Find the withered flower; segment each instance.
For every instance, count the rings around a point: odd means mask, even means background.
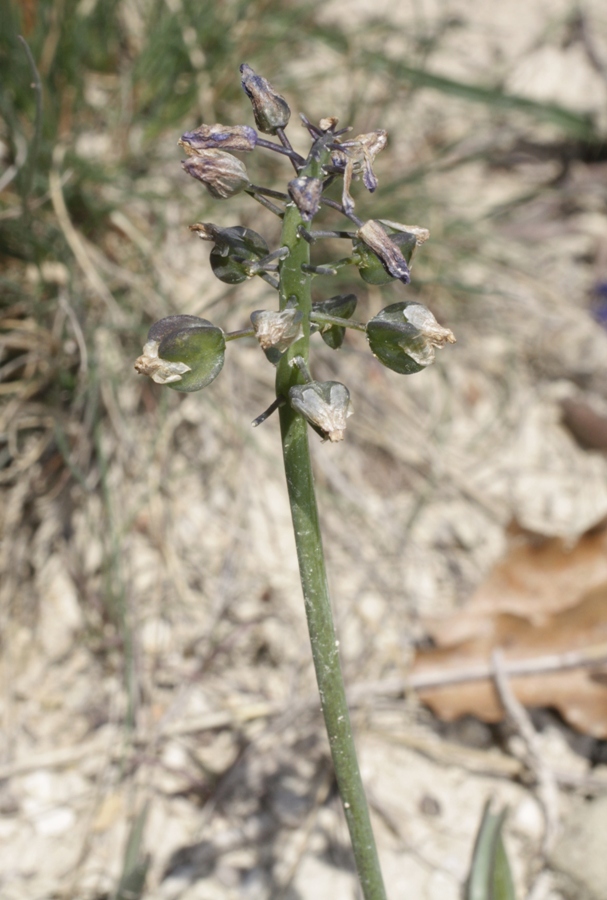
[[[258,129],[264,133],[275,134],[277,130],[286,127],[289,121],[291,112],[286,100],[278,94],[266,79],[256,74],[248,64],[242,64],[240,68],[242,86],[251,101],[255,119]]]
[[[281,311],[262,310],[254,311],[250,316],[257,338],[262,349],[267,350],[274,348],[281,354],[290,346],[303,335],[302,322],[303,317],[300,310],[294,308]]]
[[[323,182],[318,178],[303,176],[299,176],[288,183],[288,192],[299,210],[304,221],[310,221],[316,214],[319,210],[323,188]]]
[[[375,157],[385,146],[387,142],[387,131],[380,129],[369,133],[362,134],[350,140],[339,143],[339,149],[334,150],[332,154],[333,165],[342,170],[344,174],[342,202],[346,210],[350,212],[354,209],[354,201],[350,194],[350,189],[352,178],[362,174],[363,183],[371,193],[375,191],[378,182],[372,167]]]
[[[403,311],[404,319],[417,329],[425,344],[417,353],[410,346],[407,351],[410,356],[422,366],[430,365],[435,360],[435,348],[441,348],[447,343],[456,343],[456,338],[451,330],[439,324],[431,311],[422,304],[412,302],[407,305]]]
[[[184,363],[179,361],[172,362],[159,357],[160,340],[148,340],[144,346],[142,355],[135,362],[134,367],[137,372],[148,376],[157,384],[170,384],[181,380],[186,372],[191,371],[191,367]]]
[[[348,389],[341,383],[332,381],[328,382],[319,382],[313,381],[307,384],[292,386],[289,391],[289,400],[292,408],[302,415],[320,436],[325,440],[336,442],[343,440],[346,426],[346,420],[353,412]]]
[[[196,156],[191,156],[186,160],[182,161],[182,166],[187,173],[203,183],[211,195],[217,199],[228,199],[246,189],[250,183],[245,166],[239,159],[222,150],[209,149],[199,151]]]
[[[235,151],[250,151],[255,148],[257,140],[257,134],[254,128],[247,126],[224,126],[220,124],[208,125],[203,124],[192,132],[184,133],[178,143],[189,156],[196,155],[202,150],[213,149],[219,149]]]
[[[358,230],[357,235],[367,246],[371,248],[378,257],[386,270],[390,275],[406,284],[410,283],[410,274],[407,262],[400,249],[378,222],[374,220],[369,220]]]

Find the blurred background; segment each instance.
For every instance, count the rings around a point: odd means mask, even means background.
[[[228,287],[210,273],[207,248],[187,230],[194,221],[253,227],[278,247],[279,221],[248,198],[217,202],[182,172],[177,139],[202,123],[253,124],[237,67],[247,61],[287,98],[294,114],[288,132],[297,150],[308,146],[297,116],[337,116],[357,134],[385,127],[390,140],[374,166],[380,185],[373,196],[354,184],[357,214],[428,227],[432,238],[418,251],[406,297],[424,302],[458,338],[428,371],[404,378],[382,367],[354,331],[337,354],[318,341],[312,370],[348,385],[355,409],[343,444],[325,446],[311,435],[335,617],[389,896],[451,900],[459,897],[486,798],[511,807],[506,837],[520,897],[605,899],[604,848],[565,833],[568,820],[590,822],[603,803],[607,702],[600,674],[537,679],[523,703],[552,712],[533,713],[537,738],[553,772],[562,842],[542,856],[546,809],[491,695],[423,696],[407,690],[407,680],[484,660],[497,643],[533,657],[604,643],[607,617],[607,334],[607,9],[601,0],[507,0],[503,3],[265,0],[9,0],[0,6],[0,603],[3,681],[0,750],[0,895],[7,900],[91,898],[348,900],[358,895],[318,707],[283,476],[277,421],[249,425],[272,400],[274,371],[253,342],[230,343],[222,376],[201,394],[177,395],[135,374],[133,365],[153,321],[176,312],[203,316],[225,329],[247,328],[250,312],[273,301],[263,281]],[[348,269],[315,281],[315,299],[356,292],[360,321],[404,297],[402,285],[375,288]],[[245,161],[253,182],[283,190],[291,171],[282,160],[256,150]],[[338,244],[318,260],[344,255]]]

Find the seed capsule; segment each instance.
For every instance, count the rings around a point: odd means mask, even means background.
[[[203,183],[211,195],[217,199],[228,199],[246,189],[250,183],[245,166],[239,159],[222,150],[209,149],[201,151],[181,163],[187,173]]]
[[[302,415],[316,432],[325,440],[336,442],[343,440],[347,419],[353,412],[348,389],[341,383],[332,381],[326,382],[319,382],[313,381],[307,384],[292,386],[289,391],[289,400],[292,408]]]
[[[353,294],[346,295],[337,295],[326,300],[313,304],[313,312],[318,312],[337,317],[347,319],[353,315],[357,305],[357,297]],[[326,324],[318,326],[323,340],[327,345],[333,349],[339,349],[342,345],[345,337],[346,327],[333,324]]]
[[[291,112],[286,100],[278,94],[266,79],[256,74],[248,64],[242,64],[239,69],[242,74],[241,84],[243,88],[251,101],[256,124],[259,130],[265,133],[275,134],[277,129],[285,128],[289,121]]]
[[[203,124],[193,131],[182,134],[179,144],[188,155],[196,155],[207,149],[218,149],[236,151],[250,151],[255,148],[257,140],[257,133],[251,126],[224,126],[220,124],[208,125]]]
[[[188,315],[177,315],[167,317],[155,323],[151,328],[142,355],[135,361],[135,368],[138,373],[147,375],[158,384],[165,384],[178,391],[190,392],[199,390],[211,383],[218,375],[224,363],[225,341],[223,331],[205,319]]]
[[[455,343],[455,338],[451,330],[440,325],[430,311],[424,305],[411,301],[406,301],[393,304],[387,307],[367,323],[367,336],[373,354],[387,367],[401,374],[414,374],[435,361],[435,349],[443,347],[445,343]]]
[[[392,237],[388,235],[379,222],[370,219],[358,230],[357,235],[377,256],[390,276],[401,281],[407,285],[410,281],[410,274],[407,262],[400,248]]]
[[[210,255],[210,262],[213,272],[218,279],[228,284],[239,284],[252,277],[247,265],[247,261],[255,261],[263,258],[269,253],[268,247],[263,237],[253,230],[240,226],[222,228],[210,223],[197,223],[190,226],[190,230],[197,234],[201,239],[215,244]]]
[[[323,182],[318,178],[306,176],[300,176],[289,182],[288,187],[289,194],[295,203],[301,214],[303,220],[309,222],[315,216],[319,209],[323,190]]]

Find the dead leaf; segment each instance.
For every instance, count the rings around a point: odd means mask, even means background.
[[[607,581],[607,530],[587,533],[570,549],[561,538],[535,539],[519,530],[514,532],[508,554],[494,568],[463,609],[447,619],[425,620],[435,644],[443,647],[457,644],[491,630],[491,621],[498,613],[511,613],[538,625],[553,614],[576,604],[587,591]]]
[[[429,623],[429,632],[437,647],[417,652],[411,675],[413,682],[442,675],[446,682],[458,672],[480,666],[489,668],[492,650],[502,648],[505,663],[553,657],[607,643],[607,532],[587,534],[569,551],[559,538],[538,542],[519,534],[507,556],[494,569],[463,610],[449,618]],[[607,668],[595,666],[512,677],[509,683],[520,702],[527,707],[554,707],[576,729],[601,738],[607,737]],[[420,689],[419,696],[441,719],[452,720],[468,713],[490,722],[502,720],[504,712],[490,677],[479,680]]]

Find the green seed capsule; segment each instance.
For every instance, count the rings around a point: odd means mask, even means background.
[[[434,362],[435,356],[435,348],[440,348],[446,343],[455,343],[455,337],[450,330],[439,325],[432,313],[424,305],[411,301],[406,301],[393,304],[385,308],[367,324],[367,336],[372,352],[383,365],[401,374],[414,374]]]
[[[221,228],[210,223],[198,223],[189,227],[202,239],[216,244],[210,254],[210,264],[215,276],[225,283],[230,284],[236,284],[241,283],[251,277],[245,261],[255,261],[262,258],[268,254],[268,246],[263,237],[251,229],[240,226]]]
[[[351,317],[354,313],[357,305],[357,297],[353,294],[346,295],[337,295],[326,300],[313,305],[313,312],[317,312],[346,319]],[[333,349],[339,349],[342,345],[345,337],[346,327],[335,325],[319,325],[320,334],[324,342]]]
[[[146,374],[157,383],[166,385],[178,391],[191,392],[204,388],[215,379],[223,367],[225,351],[225,340],[223,331],[205,319],[187,315],[176,315],[160,320],[153,325],[148,334],[148,339],[143,349],[143,354],[136,360],[135,369],[141,374]]]

